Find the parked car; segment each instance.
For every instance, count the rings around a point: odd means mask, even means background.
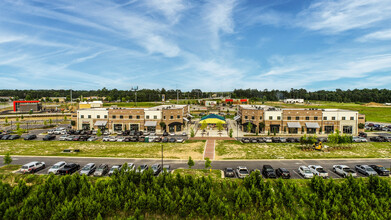
[[[29,135],[25,136],[24,140],[32,140],[37,138],[38,137],[34,134],[27,134]]]
[[[225,177],[235,177],[235,172],[233,168],[225,168],[224,173]]]
[[[84,174],[88,176],[94,173],[96,169],[96,167],[95,163],[89,163],[83,167],[80,172],[80,175],[83,175]]]
[[[66,162],[65,161],[61,161],[56,163],[50,168],[49,167],[48,174],[52,173],[54,174],[58,174],[58,170],[62,168],[66,165]]]
[[[70,135],[62,135],[64,136],[59,137],[59,141],[64,141],[68,139],[66,138]]]
[[[115,140],[118,142],[125,142],[125,137],[119,137]]]
[[[127,163],[127,167],[124,168],[127,168],[123,171],[127,172],[133,170],[137,169],[135,168],[137,167],[133,164],[135,163]]]
[[[86,141],[91,137],[87,135],[84,135],[79,137],[79,141]]]
[[[72,140],[76,137],[72,135],[70,135],[65,138],[67,142],[68,141],[74,141]]]
[[[170,137],[169,142],[172,143],[176,142],[176,139],[175,138],[171,138]]]
[[[248,176],[249,175],[249,171],[248,171],[247,167],[243,166],[238,166],[236,170],[236,171],[238,178],[244,178]]]
[[[91,136],[91,137],[86,140],[88,141],[96,141],[99,139],[97,137]]]
[[[95,171],[93,175],[96,176],[102,176],[106,175],[109,171],[109,168],[107,164],[100,164],[98,168]]]
[[[295,138],[289,137],[291,138],[287,138],[286,141],[288,143],[295,143]]]
[[[262,172],[263,175],[267,178],[276,178],[276,174],[275,171],[271,165],[263,165]]]
[[[273,143],[280,143],[281,141],[279,137],[273,137],[272,140]]]
[[[143,164],[141,165],[140,165],[136,171],[137,172],[143,173],[146,169],[147,171],[149,167],[147,166],[149,165]]]
[[[166,143],[170,140],[166,137],[164,137],[162,140],[163,143]]]
[[[168,135],[173,136],[177,135],[173,132],[172,132]]]
[[[362,142],[361,141],[360,137],[356,136],[352,138],[352,141],[356,143],[358,142]]]
[[[377,142],[381,142],[381,139],[379,137],[375,136],[374,137],[370,137],[370,141]]]
[[[364,137],[359,137],[362,143],[363,142],[368,142],[368,140]]]
[[[12,135],[7,139],[10,140],[16,140],[20,138],[20,136],[18,135]]]
[[[357,176],[356,172],[349,167],[345,165],[333,165],[333,171],[339,175],[346,178],[346,177],[351,176],[355,177]]]
[[[291,175],[290,177],[290,172],[285,168],[279,168],[275,170],[276,174],[276,175],[278,178],[282,177],[280,178],[286,179],[290,179]]]
[[[329,177],[328,173],[324,170],[322,166],[316,165],[310,165],[308,166],[310,170],[315,176],[319,176],[323,178],[327,178]]]
[[[117,170],[118,170],[119,173],[121,170],[122,165],[115,165],[113,166],[112,167],[108,173],[109,176],[113,175],[116,169]]]
[[[258,142],[257,138],[251,138],[250,141],[252,143],[258,143]]]
[[[54,135],[53,135],[47,134],[49,135],[45,135],[45,138],[44,136],[43,141],[46,141],[53,140],[57,137]]]
[[[23,173],[34,173],[45,168],[45,162],[42,162],[34,161],[29,163],[28,163],[22,166],[20,170]]]
[[[12,136],[10,135],[9,135],[5,134],[7,135],[3,135],[1,139],[2,140],[7,140]]]
[[[54,134],[54,130],[48,130],[48,132],[46,133],[50,134]]]
[[[182,138],[177,138],[176,142],[181,143],[185,142],[184,141],[184,139]]]
[[[151,167],[153,171],[154,175],[158,175],[161,171],[161,165],[159,164],[153,164]]]
[[[73,174],[74,173],[78,170],[80,169],[80,165],[75,163],[69,163],[67,164],[62,168],[58,170],[58,174],[61,175]]]
[[[155,132],[151,132],[150,135],[151,136],[156,136],[156,133]]]
[[[260,137],[258,139],[257,137],[257,142],[260,143],[264,143],[265,142],[264,138]]]
[[[112,136],[110,137],[109,138],[109,142],[116,142],[117,141],[117,137]]]
[[[150,134],[151,133],[146,131],[142,134],[145,136],[149,136]]]
[[[358,172],[366,176],[377,176],[378,174],[373,168],[367,165],[356,165],[355,168],[356,172]]]
[[[280,142],[282,143],[286,143],[287,142],[286,138],[282,137],[280,137]]]
[[[243,143],[250,143],[250,139],[248,138],[242,138],[241,141]]]
[[[138,137],[136,136],[132,136],[130,139],[131,142],[137,142],[138,141]]]
[[[145,142],[145,137],[141,136],[138,137],[138,142]]]
[[[73,141],[79,141],[81,136],[74,136],[72,140]]]
[[[265,140],[266,143],[272,143],[273,141],[271,137],[266,137]]]
[[[168,136],[170,134],[168,132],[164,131],[163,134],[163,136]]]
[[[390,175],[390,171],[384,168],[383,166],[379,165],[368,165],[377,172],[379,176],[388,176]]]
[[[313,178],[313,174],[308,167],[304,166],[300,166],[298,170],[299,174],[305,178],[307,179],[312,178]]]
[[[155,137],[153,141],[154,142],[161,142],[162,140],[162,138],[160,137]]]
[[[367,136],[367,134],[363,132],[359,132],[359,136],[362,137],[366,138]]]
[[[103,140],[101,141],[106,142],[110,140],[110,137],[108,136],[106,136],[101,139]]]
[[[166,164],[164,165],[163,166],[163,172],[165,172],[170,173],[171,172],[171,168],[170,165]]]
[[[182,132],[182,136],[187,136],[187,133],[186,132]]]

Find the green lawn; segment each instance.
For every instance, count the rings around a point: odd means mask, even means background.
[[[152,107],[160,105],[162,105],[162,103],[160,102],[137,102],[137,106],[135,102],[128,102],[130,103],[124,102],[120,102],[118,103],[104,103],[103,106],[105,107],[109,107],[113,105],[115,105],[119,107]]]
[[[12,171],[19,170],[21,167],[21,165],[6,165],[1,167],[0,168],[0,174],[5,174],[12,173]]]
[[[334,150],[329,152],[315,151],[303,151],[298,147],[301,145],[294,143],[288,143],[284,144],[278,143],[272,143],[268,144],[262,143],[248,143],[244,144],[237,141],[216,141],[216,153],[215,158],[219,160],[236,159],[306,159],[339,158],[387,158],[391,157],[391,143],[356,143],[348,145],[353,149],[339,150]]]
[[[211,171],[208,169],[177,169],[172,173],[176,174],[178,173],[182,175],[192,175],[195,177],[202,177],[202,176],[206,177],[210,176],[213,178],[221,178],[221,170],[217,170],[213,169]]]
[[[366,115],[366,119],[367,121],[378,122],[391,123],[391,107],[373,107],[365,106],[364,104],[346,103],[329,102],[323,101],[313,101],[312,100],[311,105],[306,105],[292,104],[274,103],[268,102],[265,104],[269,105],[282,107],[297,108],[331,108],[335,108],[351,110],[359,111],[359,113],[364,114]]]
[[[163,144],[164,156],[165,158],[178,159],[188,159],[189,156],[196,160],[200,160],[202,159],[205,142],[203,141],[190,141],[183,143],[150,143],[128,142],[79,142],[57,141],[32,141],[17,140],[13,141],[0,141],[0,155],[5,155],[8,151],[12,155],[25,155],[48,156],[71,156],[94,157],[112,157],[135,158],[161,158],[161,147]],[[65,149],[80,149],[81,153],[61,153]]]

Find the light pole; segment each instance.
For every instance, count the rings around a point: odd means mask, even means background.
[[[163,166],[163,144],[161,146],[162,158],[161,165],[162,163],[161,167],[162,165],[162,171],[164,171]]]

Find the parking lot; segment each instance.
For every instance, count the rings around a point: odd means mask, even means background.
[[[290,173],[292,179],[304,179],[298,172],[298,166],[321,165],[328,173],[331,178],[337,179],[342,177],[332,171],[333,165],[346,165],[353,169],[355,165],[364,164],[372,165],[372,164],[384,166],[386,168],[390,168],[391,164],[391,159],[330,159],[328,160],[249,160],[241,161],[237,160],[227,161],[212,161],[212,169],[223,170],[228,167],[235,169],[239,166],[243,166],[247,167],[249,171],[256,169],[261,170],[263,165],[271,165],[274,169],[281,168],[286,168]],[[150,167],[154,164],[161,164],[162,160],[160,159],[131,159],[99,158],[63,157],[46,157],[14,156],[12,164],[16,164],[23,165],[33,161],[45,162],[46,168],[37,172],[37,174],[47,174],[48,169],[57,162],[62,161],[69,163],[75,163],[79,164],[81,168],[89,163],[94,163],[98,166],[101,164],[107,164],[110,168],[114,165],[121,165],[125,163],[134,163],[136,167],[146,163]],[[188,168],[186,160],[163,160],[163,165],[171,165],[171,170],[178,169],[186,169]],[[205,169],[205,161],[195,161],[195,165],[192,169]],[[360,173],[357,173],[357,177],[366,177]]]

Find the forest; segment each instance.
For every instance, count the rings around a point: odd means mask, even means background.
[[[389,179],[376,177],[364,178],[350,178],[339,180],[316,178],[309,180],[265,180],[256,171],[243,180],[231,179],[196,178],[189,175],[184,176],[165,173],[155,178],[150,170],[141,174],[133,171],[124,173],[122,169],[121,173],[116,172],[112,177],[102,178],[96,178],[76,175],[68,176],[40,176],[41,180],[34,183],[26,183],[23,179],[12,186],[4,181],[0,181],[0,219],[91,219],[116,218],[143,219],[168,218],[181,219],[187,218],[272,219],[391,219],[390,207],[391,203],[391,187]]]
[[[348,102],[355,102],[366,103],[370,102],[387,103],[391,103],[391,90],[385,89],[365,89],[343,90],[337,89],[334,91],[318,90],[320,91],[308,91],[305,89],[292,89],[288,91],[282,90],[272,90],[242,89],[238,89],[228,92],[204,92],[199,89],[193,89],[190,91],[172,90],[174,89],[167,90],[163,88],[161,89],[141,89],[137,91],[137,101],[143,102],[154,101],[161,101],[164,93],[166,100],[179,98],[180,99],[189,99],[208,98],[215,94],[218,96],[237,98],[248,98],[253,100],[251,101],[277,101],[286,98],[302,98],[306,100],[323,101]],[[105,97],[107,101],[135,101],[135,92],[130,90],[124,90],[110,89],[102,88],[104,89],[92,90],[73,90],[72,95],[73,99],[92,96]],[[37,100],[41,99],[43,97],[67,97],[69,101],[71,90],[0,90],[0,96],[10,96],[16,99]]]

